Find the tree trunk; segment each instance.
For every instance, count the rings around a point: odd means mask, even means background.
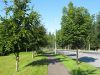
[[[56,45],[56,31],[55,34],[55,55],[56,53],[56,48],[57,50]]]
[[[56,41],[55,43],[55,55],[56,53]]]
[[[26,47],[26,51],[27,53],[27,49]]]
[[[19,54],[17,54],[16,59],[16,70],[18,73],[19,69]]]
[[[89,49],[87,50],[90,50],[90,42],[89,45]]]
[[[79,53],[78,55],[78,49],[77,47],[76,54],[76,62],[77,66],[79,61],[78,60]]]
[[[16,62],[16,72],[20,71],[19,70],[19,54],[20,48],[19,44],[17,44],[13,47],[15,47],[16,50],[17,48],[17,52],[15,52]]]
[[[32,51],[32,60],[34,57],[34,51]]]
[[[68,51],[69,49],[69,44],[68,46]]]
[[[66,51],[66,47],[65,45],[65,49]]]

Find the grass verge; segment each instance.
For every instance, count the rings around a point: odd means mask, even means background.
[[[20,57],[19,68],[19,72],[16,72],[15,67],[15,65],[16,63],[14,54],[12,54],[8,56],[0,56],[0,75],[47,75],[47,72],[48,68],[46,67],[48,67],[47,63],[45,59],[46,59],[46,56],[40,56],[34,57],[32,60],[32,53],[30,52],[22,52],[21,54],[20,52]]]
[[[76,61],[71,58],[67,56],[66,56],[59,55],[55,57],[58,58],[63,65],[64,63],[64,66],[68,69],[71,74],[72,75],[100,75],[100,69],[96,68],[93,66],[89,64],[82,62],[77,66],[76,63]]]

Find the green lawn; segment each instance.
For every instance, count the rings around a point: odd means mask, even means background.
[[[16,63],[14,54],[12,54],[8,56],[0,56],[0,75],[47,75],[47,69],[48,71],[47,64],[47,63],[45,59],[47,58],[44,56],[38,56],[33,58],[35,59],[32,59],[32,53],[31,52],[25,53],[27,52],[23,52],[21,53],[20,54],[20,62],[19,63],[20,67],[19,68],[19,72],[16,72],[15,67],[15,63]]]
[[[96,75],[100,75],[100,69],[98,69],[91,65],[83,62],[81,62],[77,68],[75,60],[71,59],[72,58],[65,56],[59,55],[57,56],[56,56],[63,65],[64,63],[64,65],[69,71],[72,75]],[[78,73],[79,74],[77,74],[77,73]]]
[[[20,64],[19,71],[20,72],[16,72],[15,67],[15,63],[16,63],[14,54],[12,54],[8,56],[0,56],[0,75],[47,75],[48,67],[48,63],[46,59],[48,58],[45,56],[41,56],[41,55],[36,57],[35,56],[33,60],[32,57],[32,53],[30,52],[23,52],[21,53],[20,54],[20,59],[19,66]],[[82,62],[79,64],[79,66],[78,70],[76,64],[75,60],[74,60],[69,57],[67,57],[60,55],[55,56],[59,59],[59,63],[60,61],[69,71],[72,75],[100,75],[100,69],[98,69],[94,67],[89,64]],[[78,74],[75,73],[79,72],[78,73]]]

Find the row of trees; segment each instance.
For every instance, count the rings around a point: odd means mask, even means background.
[[[0,19],[0,54],[5,55],[5,54],[14,53],[16,57],[16,71],[18,71],[19,53],[22,51],[32,51],[32,59],[35,50],[36,52],[40,51],[40,47],[44,47],[46,46],[51,49],[52,48],[54,48],[55,35],[51,34],[52,33],[46,34],[46,30],[41,22],[41,18],[40,14],[37,13],[39,12],[34,11],[33,8],[29,7],[30,0],[16,0],[10,1],[4,0],[3,2],[5,5],[5,15],[2,16],[1,14]],[[78,62],[78,49],[95,49],[100,47],[100,12],[97,16],[96,20],[95,21],[95,17],[89,13],[87,9],[83,7],[75,7],[71,1],[68,6],[68,8],[64,7],[63,10],[63,15],[61,21],[61,29],[57,31],[56,37],[57,45],[58,46],[63,48],[68,46],[69,49],[69,46],[74,49],[77,49],[77,64]]]
[[[30,0],[16,0],[10,1],[4,0],[3,2],[5,5],[5,15],[1,16],[0,17],[0,53],[3,54],[14,53],[16,57],[16,71],[18,71],[19,54],[21,51],[26,50],[26,51],[29,50],[38,52],[39,48],[42,47],[46,46],[47,42],[46,30],[42,24],[41,21],[40,16],[41,18],[40,14],[37,13],[39,12],[34,11],[33,8],[29,7]],[[33,55],[32,56],[33,58]]]
[[[68,48],[71,47],[69,48],[76,49],[77,51],[76,50],[77,56],[77,63],[78,65],[78,49],[86,49],[84,50],[89,49],[89,50],[91,49],[95,49],[100,48],[100,12],[99,15],[98,14],[95,21],[95,17],[94,15],[90,15],[90,14],[86,8],[82,7],[78,7],[74,6],[72,2],[71,1],[68,5],[68,7],[64,7],[63,10],[63,15],[61,19],[61,29],[57,31],[57,39],[56,39],[58,46],[63,48],[68,46]]]

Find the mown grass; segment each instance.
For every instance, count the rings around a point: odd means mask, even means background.
[[[89,64],[82,62],[81,61],[77,67],[76,62],[76,61],[71,58],[67,56],[57,55],[59,56],[55,56],[59,59],[61,60],[59,61],[63,64],[65,64],[63,65],[67,68],[71,75],[100,75],[100,69],[96,68],[93,66]]]
[[[16,72],[16,67],[15,69],[16,65],[15,67],[16,61],[15,60],[15,56],[16,55],[12,54],[8,56],[0,56],[0,75],[47,75],[47,70],[48,70],[47,66],[48,68],[47,64],[48,63],[44,60],[48,58],[45,56],[39,55],[41,56],[34,57],[32,60],[32,53],[30,52],[22,52],[21,54],[20,52],[20,57],[19,68],[19,72]]]

